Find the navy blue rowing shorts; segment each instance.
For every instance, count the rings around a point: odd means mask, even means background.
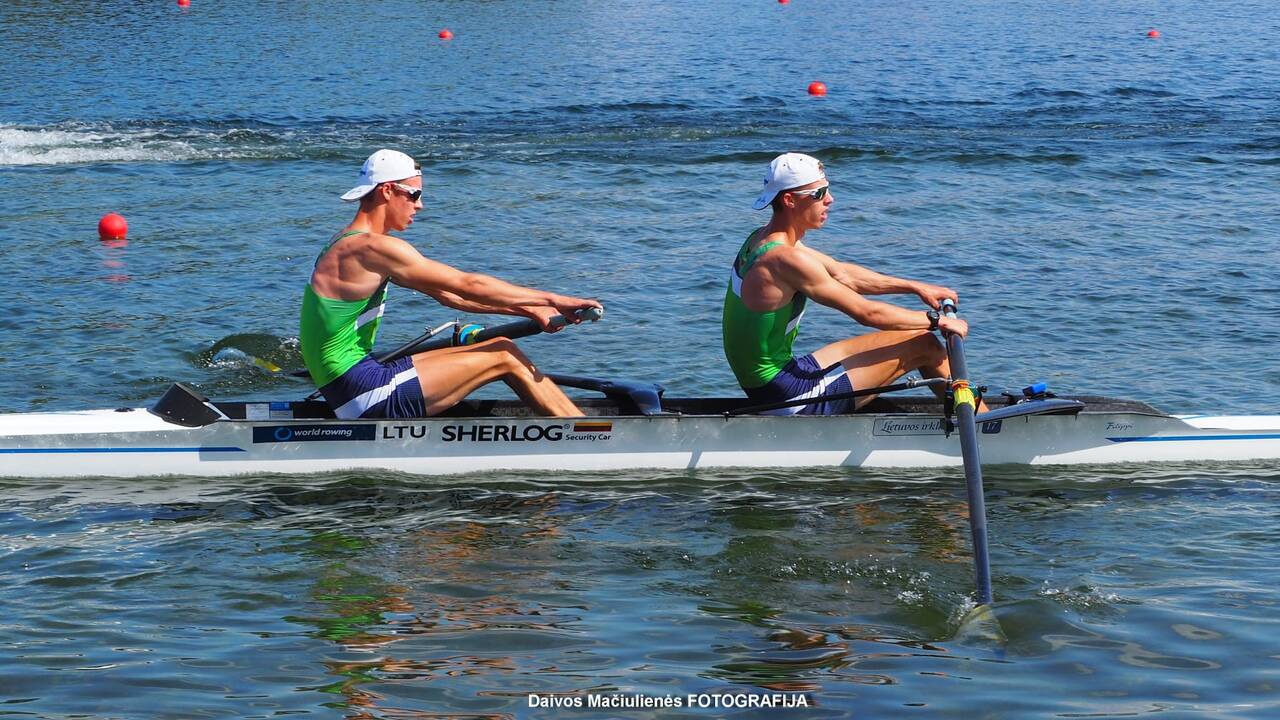
[[[319,390],[339,419],[370,418],[418,418],[426,416],[425,404],[418,376],[411,357],[405,357],[387,364],[378,363],[372,355],[368,355],[341,376]]]
[[[766,385],[756,388],[745,389],[746,394],[756,404],[765,404],[812,398],[816,399],[841,393],[851,392],[853,387],[840,362],[825,368],[818,366],[813,354],[791,359]],[[854,410],[854,398],[829,401],[818,400],[810,404],[767,411],[760,414],[777,415],[827,415],[848,413]]]

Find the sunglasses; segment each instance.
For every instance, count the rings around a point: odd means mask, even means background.
[[[417,188],[394,182],[390,184],[405,193],[408,198],[411,202],[417,202],[422,197],[423,191],[421,188]]]
[[[825,185],[815,189],[804,191],[788,191],[790,194],[808,196],[814,200],[822,200],[828,193],[830,185]]]

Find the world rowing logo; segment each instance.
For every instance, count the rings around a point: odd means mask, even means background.
[[[253,428],[253,440],[254,444],[271,443],[343,441],[374,441],[376,426],[372,424],[291,424],[274,426],[258,426]]]

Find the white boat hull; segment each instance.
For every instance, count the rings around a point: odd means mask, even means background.
[[[0,416],[0,477],[67,477],[220,476],[274,473],[294,474],[354,470],[432,475],[509,470],[595,471],[662,468],[854,466],[872,468],[941,467],[962,465],[957,435],[946,436],[940,415],[913,413],[862,414],[830,417],[793,416],[789,417],[699,415],[601,416],[572,420],[520,417],[441,418],[387,421],[271,418],[264,403],[260,420],[219,420],[203,427],[179,427],[144,409],[46,413]],[[1263,460],[1280,458],[1280,416],[1179,417],[1141,412],[1085,412],[1074,415],[1039,415],[1009,419],[981,426],[980,447],[983,464],[1080,464]]]

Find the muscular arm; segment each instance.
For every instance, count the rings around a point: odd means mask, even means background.
[[[366,262],[371,270],[387,276],[396,284],[423,292],[445,305],[467,312],[524,315],[526,308],[541,307],[560,307],[566,299],[556,294],[516,285],[488,275],[464,272],[445,264],[426,258],[408,243],[393,237],[385,237],[372,246]]]
[[[443,305],[468,313],[483,314],[502,314],[517,315],[522,314],[511,308],[471,301],[451,292],[440,290],[422,291]]]
[[[799,247],[819,261],[832,278],[857,293],[867,295],[915,293],[916,283],[910,280],[882,274],[852,263],[838,261],[828,255],[803,245]]]
[[[939,308],[941,300],[947,298],[958,301],[958,294],[949,288],[919,281],[885,275],[855,264],[838,261],[818,251],[799,244],[798,248],[813,255],[834,279],[857,293],[874,295],[889,294],[915,294],[930,307]]]
[[[924,311],[909,310],[892,304],[869,299],[852,287],[847,280],[838,279],[821,259],[821,254],[803,249],[799,252],[777,253],[770,266],[778,279],[817,302],[842,312],[861,324],[883,330],[909,330],[930,328],[930,322]],[[889,280],[899,279],[870,273]]]

